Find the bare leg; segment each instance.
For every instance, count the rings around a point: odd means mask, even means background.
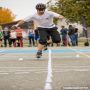
[[[38,51],[42,51],[44,47],[45,46],[39,43],[37,49]]]
[[[2,41],[0,41],[0,47],[2,47]]]
[[[52,43],[52,40],[51,39],[46,42],[48,43]]]
[[[42,51],[44,48],[46,46],[39,43],[37,47],[37,51],[38,49],[36,56],[38,58],[40,58],[42,55]],[[51,43],[51,40],[48,40],[47,43]]]
[[[1,40],[0,42],[0,48],[1,46]]]

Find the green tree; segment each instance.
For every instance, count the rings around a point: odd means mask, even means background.
[[[89,14],[90,10],[90,0],[57,0],[57,2],[53,5],[50,6],[49,9],[60,14],[64,15],[68,20],[72,22],[76,22],[81,21],[81,19],[84,15],[86,17],[86,21],[88,26],[90,26],[90,12]]]
[[[0,7],[0,24],[10,23],[10,22],[14,21],[15,17],[15,16],[11,11],[10,9],[6,8]]]

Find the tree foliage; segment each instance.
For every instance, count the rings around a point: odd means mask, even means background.
[[[14,21],[15,17],[15,16],[11,11],[10,9],[6,8],[4,8],[0,7],[0,24],[10,23],[10,22]]]
[[[73,22],[77,22],[82,20],[81,19],[84,15],[86,17],[86,21],[89,27],[90,25],[90,0],[57,0],[57,2],[53,5],[50,6],[49,9],[62,15],[66,17],[69,21]]]

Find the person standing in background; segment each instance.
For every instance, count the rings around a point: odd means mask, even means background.
[[[68,29],[66,28],[64,27],[66,26],[62,26],[62,30],[61,28],[60,33],[61,31],[63,45],[66,46],[68,45],[67,34]]]
[[[76,42],[76,46],[78,46],[78,28],[75,28],[75,36]]]
[[[4,46],[2,44],[3,34],[2,30],[2,26],[0,26],[0,47]]]
[[[35,32],[35,46],[37,46],[39,41],[40,36],[39,38],[39,33],[38,29],[35,29],[34,34]]]
[[[72,46],[76,46],[76,42],[75,35],[75,28],[71,25],[69,25],[68,34],[70,38],[72,45]]]
[[[29,30],[28,28],[28,35],[29,43],[29,47],[32,46],[32,43],[34,47],[35,45],[35,43],[34,36],[35,38],[34,31],[31,27]]]
[[[22,29],[19,27],[17,27],[15,31],[16,31],[16,38],[18,42],[17,41],[18,47],[23,47],[23,29]]]
[[[11,45],[13,44],[14,47],[16,47],[16,34],[15,27],[12,27],[10,31],[10,33]]]
[[[10,48],[11,46],[10,35],[10,31],[8,27],[5,27],[3,31],[4,44],[5,47],[7,47],[7,40]]]

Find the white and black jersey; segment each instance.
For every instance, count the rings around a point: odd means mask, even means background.
[[[39,26],[37,27],[46,28],[51,28],[55,27],[55,24],[53,22],[53,18],[59,18],[60,15],[54,12],[49,11],[45,11],[43,15],[38,15],[37,13],[32,16],[33,17],[28,17],[25,19],[23,20],[27,22],[28,22],[32,20],[33,21]]]

